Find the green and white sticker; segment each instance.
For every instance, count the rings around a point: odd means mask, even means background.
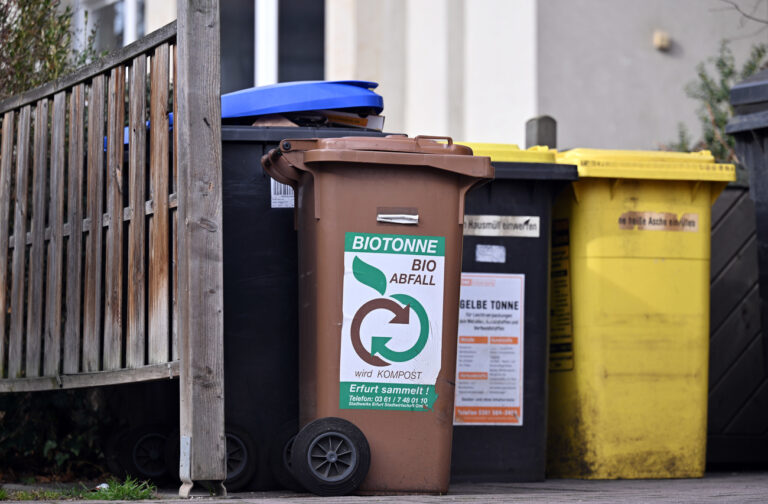
[[[431,410],[436,399],[435,384],[441,367],[445,237],[356,233],[346,233],[345,240],[343,293],[343,319],[340,364],[340,409],[374,409],[416,411]]]

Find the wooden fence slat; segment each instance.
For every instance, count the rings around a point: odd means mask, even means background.
[[[82,224],[83,220],[82,209],[82,177],[84,157],[84,84],[79,84],[73,88],[70,98],[68,184],[68,203],[67,208],[68,214],[69,236],[67,252],[66,320],[64,340],[64,357],[63,370],[65,374],[77,373],[80,369],[81,304],[82,282]]]
[[[104,336],[103,361],[105,370],[113,370],[121,368],[122,360],[122,284],[123,270],[122,266],[123,246],[122,240],[123,230],[123,173],[125,86],[124,66],[119,66],[112,69],[109,83],[108,116],[107,177],[106,183],[107,191],[107,210],[109,217],[109,225],[106,236]]]
[[[85,278],[83,344],[83,371],[88,372],[98,371],[100,366],[101,334],[101,305],[102,225],[91,225],[86,241]],[[90,89],[88,104],[88,144],[87,167],[87,211],[92,224],[102,222],[103,204],[104,138],[104,103],[105,75],[98,75],[93,78]]]
[[[129,369],[145,365],[145,322],[146,318],[145,307],[146,298],[145,265],[145,211],[146,193],[145,188],[146,166],[146,55],[141,55],[133,60],[130,83],[129,139],[130,201],[131,218],[128,231],[128,269],[126,365]]]
[[[0,149],[0,379],[4,378],[6,367],[5,352],[6,330],[7,301],[7,275],[8,247],[3,245],[9,241],[9,215],[10,187],[14,141],[15,119],[15,112],[11,111],[4,114],[2,128],[2,145]]]
[[[31,225],[32,245],[30,252],[28,283],[26,343],[26,377],[40,376],[42,337],[42,324],[44,264],[45,240],[44,236],[45,224],[46,172],[48,149],[48,99],[42,99],[37,104],[35,114],[32,195],[33,200],[32,205]]]
[[[51,229],[51,236],[48,245],[48,257],[46,290],[43,373],[46,376],[56,376],[59,372],[59,365],[61,357],[61,313],[62,301],[61,297],[62,283],[63,216],[65,153],[66,97],[66,92],[61,92],[54,96],[51,126],[52,132],[51,151],[49,224]]]
[[[168,201],[169,191],[169,124],[168,115],[169,47],[167,43],[157,47],[152,58],[150,109],[150,181],[154,212],[150,222],[149,261],[149,310],[148,314],[149,330],[149,364],[167,362],[169,358],[169,287],[170,273]]]
[[[69,389],[117,385],[138,382],[168,380],[179,376],[179,362],[154,365],[133,369],[123,369],[112,371],[104,371],[89,373],[80,373],[55,377],[43,377],[0,380],[0,393],[11,392],[30,392],[50,390]]]
[[[172,211],[172,275],[172,321],[171,356],[174,361],[179,359],[178,344],[178,313],[179,315],[178,304],[179,295],[178,290],[178,266],[179,262],[178,239],[178,210]],[[173,179],[172,186],[173,196],[178,195],[178,136],[177,134],[178,128],[174,126],[173,131],[173,154],[172,158],[173,168]],[[177,110],[178,98],[177,45],[173,45],[172,49],[173,75],[173,114],[174,118],[178,118]]]
[[[22,378],[22,362],[24,322],[24,303],[26,256],[26,230],[27,196],[29,169],[29,145],[31,106],[26,106],[21,109],[18,126],[17,139],[17,158],[15,207],[14,212],[14,237],[15,245],[12,262],[11,315],[8,374],[9,378]]]

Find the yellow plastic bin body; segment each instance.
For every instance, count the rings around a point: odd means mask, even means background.
[[[578,165],[580,179],[558,197],[554,211],[552,250],[550,378],[547,476],[597,479],[702,477],[705,466],[709,326],[710,251],[710,212],[712,203],[735,174],[734,165],[716,164],[709,152],[681,153],[577,149],[558,154],[558,162]]]

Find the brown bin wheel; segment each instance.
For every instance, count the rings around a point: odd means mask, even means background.
[[[293,421],[283,425],[274,437],[269,450],[269,462],[273,476],[280,486],[286,489],[298,492],[303,492],[304,488],[298,481],[293,473],[291,457],[293,446],[298,430],[298,421]]]
[[[350,494],[358,488],[368,473],[370,462],[370,448],[364,435],[354,424],[343,419],[332,417],[326,417],[309,422],[296,436],[291,455],[291,465],[294,476],[307,490],[320,496],[340,496]]]

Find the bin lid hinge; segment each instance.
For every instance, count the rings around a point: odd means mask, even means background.
[[[702,181],[698,180],[693,182],[691,186],[691,202],[693,202],[702,184]]]
[[[610,184],[610,199],[613,200],[615,193],[622,181],[623,180],[619,178],[615,178]]]
[[[574,199],[576,203],[580,203],[580,186],[579,182],[575,181],[571,183]]]

